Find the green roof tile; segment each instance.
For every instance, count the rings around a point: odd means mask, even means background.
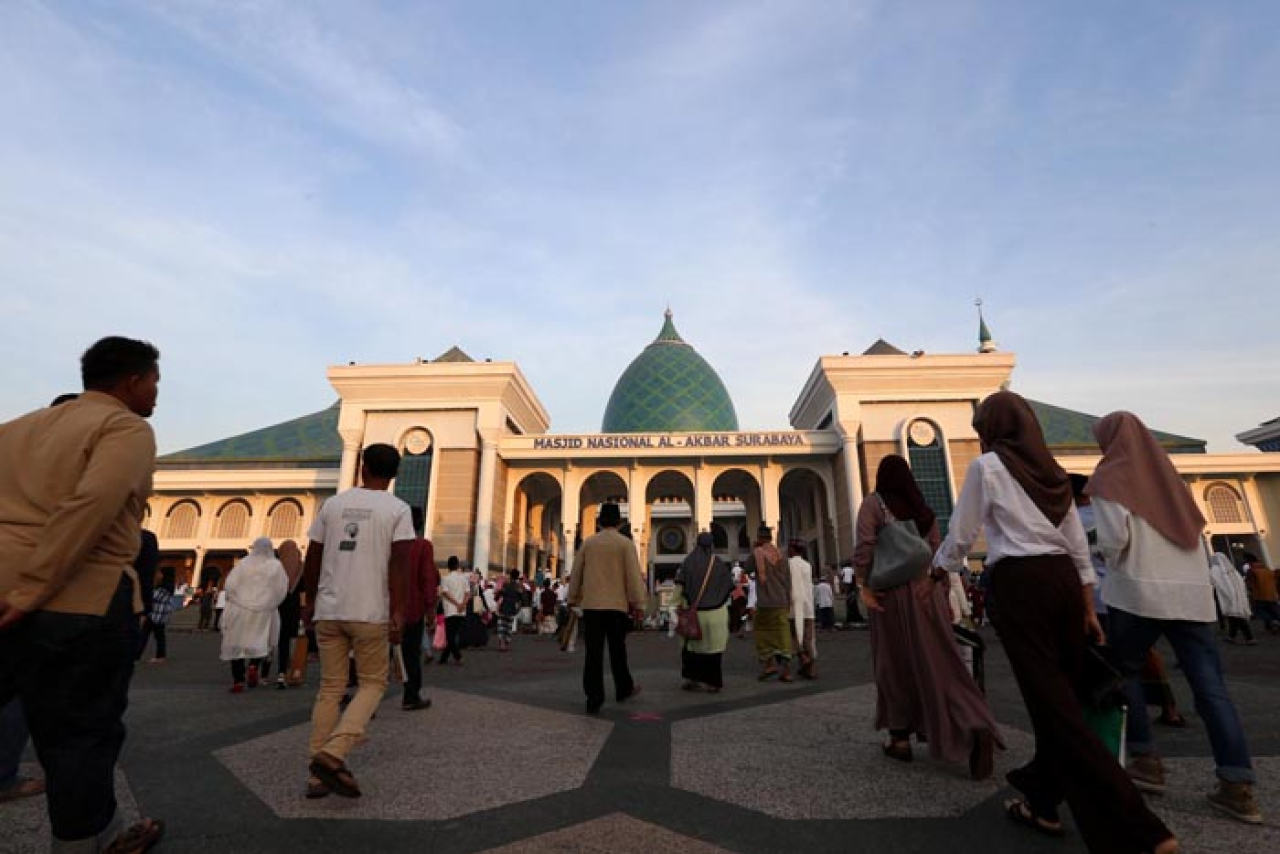
[[[340,405],[340,401],[325,410],[261,429],[160,457],[159,462],[162,466],[181,467],[185,464],[287,464],[308,463],[331,467],[341,464],[342,447],[337,428]]]
[[[669,309],[659,335],[626,369],[615,386],[607,405],[601,429],[605,433],[644,432],[733,431],[738,429],[736,411],[725,387],[713,368],[678,335]]]
[[[1093,425],[1099,421],[1099,417],[1028,399],[1029,403],[1041,425],[1048,447],[1058,453],[1101,453],[1092,432]],[[1205,453],[1206,441],[1160,431],[1152,430],[1154,436],[1169,453]]]

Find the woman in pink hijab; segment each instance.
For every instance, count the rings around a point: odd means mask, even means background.
[[[1193,692],[1197,711],[1204,722],[1217,765],[1218,789],[1208,796],[1211,807],[1246,823],[1262,822],[1253,794],[1255,775],[1240,718],[1225,685],[1215,635],[1216,611],[1208,558],[1202,538],[1204,519],[1164,449],[1136,415],[1119,410],[1098,421],[1093,430],[1104,455],[1086,488],[1096,512],[1097,546],[1109,568],[1101,596],[1108,609],[1108,630],[1115,657],[1127,677],[1129,704],[1127,742],[1133,759],[1128,773],[1139,788],[1156,794],[1165,791],[1164,768],[1156,752],[1139,675],[1149,650],[1162,635],[1169,640]]]

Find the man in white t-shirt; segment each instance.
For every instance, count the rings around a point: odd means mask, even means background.
[[[310,778],[306,797],[319,798],[332,792],[345,797],[360,797],[360,791],[344,759],[361,738],[386,689],[389,665],[388,643],[399,643],[410,555],[415,536],[410,507],[386,491],[398,470],[400,454],[390,445],[373,444],[362,453],[361,486],[340,493],[325,502],[311,527],[304,571],[304,621],[314,626],[321,663],[322,680],[312,714]],[[359,687],[344,714],[339,706],[348,680],[348,659],[354,655]]]
[[[466,615],[466,606],[472,596],[472,588],[468,574],[462,569],[459,559],[455,556],[449,556],[447,563],[448,572],[441,578],[440,591],[446,630],[446,647],[440,657],[440,664],[448,663],[450,656],[454,656],[458,666],[462,664],[461,644]]]

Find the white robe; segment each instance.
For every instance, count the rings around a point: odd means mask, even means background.
[[[222,638],[221,659],[225,661],[260,658],[269,654],[278,639],[280,622],[277,608],[288,592],[288,576],[282,564],[276,558],[251,555],[241,561],[228,576],[224,589],[227,595],[227,601],[221,624]]]
[[[1210,561],[1210,577],[1219,607],[1225,616],[1249,618],[1251,612],[1248,594],[1244,579],[1225,556],[1215,553]]]
[[[802,558],[796,556],[789,559],[791,578],[791,590],[792,614],[797,638],[802,644],[805,634],[805,620],[815,620],[814,590],[811,565]]]

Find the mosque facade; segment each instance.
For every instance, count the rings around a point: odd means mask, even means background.
[[[970,422],[980,400],[1012,383],[1016,357],[998,350],[981,322],[978,352],[955,354],[906,353],[881,340],[860,355],[820,356],[788,412],[788,430],[740,431],[732,399],[713,367],[678,334],[669,310],[658,335],[623,372],[609,397],[599,433],[549,433],[550,417],[516,362],[475,361],[456,346],[430,362],[330,367],[328,377],[340,400],[324,411],[162,457],[144,524],[160,538],[164,566],[174,566],[180,579],[199,585],[222,577],[255,536],[301,540],[324,499],[357,483],[360,449],[377,441],[398,447],[404,457],[392,491],[424,512],[425,530],[441,563],[452,554],[474,568],[564,574],[604,501],[619,502],[651,581],[673,573],[699,531],[712,531],[719,554],[731,560],[745,554],[756,527],[768,523],[781,541],[803,540],[816,567],[835,567],[852,557],[856,511],[871,487],[879,460],[894,452],[908,459],[927,499],[945,526],[979,444]],[[1202,440],[1157,432],[1208,520],[1208,543],[1238,559],[1252,551],[1270,564],[1280,512],[1280,454],[1207,454]],[[1090,428],[1096,417],[1032,400],[1051,448],[1067,471],[1090,473],[1099,459]]]

